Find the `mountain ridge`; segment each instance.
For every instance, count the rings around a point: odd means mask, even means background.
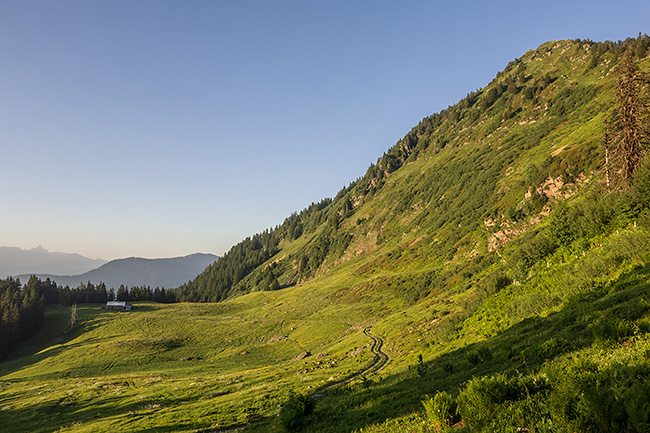
[[[218,256],[207,253],[196,253],[185,256],[168,258],[159,258],[153,259],[138,257],[131,257],[112,260],[105,263],[97,268],[78,275],[27,274],[20,275],[17,277],[26,280],[32,275],[42,280],[49,279],[57,283],[57,285],[74,287],[90,282],[95,285],[103,283],[109,288],[118,288],[123,284],[126,288],[135,286],[140,287],[144,286],[166,288],[176,287],[188,281],[204,270],[208,265],[218,260]]]
[[[102,259],[93,259],[74,253],[51,252],[47,250],[40,244],[37,247],[25,250],[18,247],[0,246],[0,277],[16,276],[22,274],[34,273],[45,274],[75,274],[87,272],[108,262]]]

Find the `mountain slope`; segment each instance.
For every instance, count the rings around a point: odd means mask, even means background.
[[[167,288],[176,287],[195,277],[218,259],[217,255],[197,253],[182,257],[156,259],[134,258],[126,258],[109,261],[98,268],[78,275],[68,276],[37,274],[36,276],[43,280],[49,278],[61,286],[77,287],[82,283],[90,282],[96,285],[102,282],[109,288],[117,288],[121,285],[128,287],[136,286],[140,287],[145,286]],[[29,278],[26,274],[23,278]]]
[[[25,250],[14,247],[0,247],[0,278],[5,278],[9,276],[16,276],[22,274],[56,274],[60,275],[71,274],[77,274],[89,271],[100,266],[107,262],[104,260],[87,258],[76,254],[50,252],[39,246],[29,250]]]
[[[267,289],[277,279],[276,287],[285,287],[312,279],[355,257],[365,257],[365,269],[382,268],[384,263],[403,272],[449,272],[456,266],[468,266],[469,260],[481,261],[517,235],[527,231],[542,221],[558,203],[573,195],[604,186],[604,148],[601,144],[606,113],[613,105],[617,65],[627,45],[620,43],[595,43],[588,41],[558,41],[546,43],[512,62],[484,89],[471,93],[456,105],[424,119],[368,169],[366,175],[341,190],[333,200],[327,199],[291,216],[280,226],[247,239],[228,252],[224,258],[179,290],[181,300],[216,301],[238,294]],[[626,42],[645,56],[647,37]]]

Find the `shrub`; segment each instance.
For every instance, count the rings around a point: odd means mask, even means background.
[[[609,319],[602,320],[594,324],[591,328],[592,334],[595,340],[600,343],[603,343],[609,340],[614,341],[620,341],[634,334],[634,324],[624,319],[616,318],[611,318]]]
[[[313,412],[315,407],[315,401],[310,395],[297,393],[292,393],[284,405],[280,413],[280,421],[283,427],[289,432],[296,432],[302,430],[308,425],[309,417]]]
[[[493,356],[491,351],[489,347],[483,347],[479,348],[477,352],[483,362],[487,362],[491,360],[492,360]]]
[[[553,418],[570,431],[579,431],[618,432],[624,431],[641,432],[650,432],[650,409],[648,377],[648,367],[644,365],[632,367],[620,364],[599,369],[593,362],[578,358],[574,361],[551,365],[547,372],[551,385],[548,407]]]
[[[567,346],[567,342],[563,340],[559,340],[554,337],[552,337],[540,344],[538,354],[544,359],[550,359],[555,357],[559,354],[566,350]]]
[[[545,194],[541,194],[533,193],[528,201],[526,205],[530,213],[536,214],[542,211],[542,210],[549,200]]]
[[[470,364],[475,365],[480,363],[487,362],[493,359],[493,355],[491,349],[488,347],[483,346],[475,350],[471,350],[465,353],[465,358]]]
[[[487,276],[484,282],[479,288],[480,292],[483,296],[487,296],[492,295],[500,291],[511,284],[512,280],[501,272],[493,272]]]
[[[513,422],[524,423],[519,425],[528,425],[550,421],[550,417],[544,404],[540,407],[540,402],[545,401],[549,388],[549,382],[542,376],[533,377],[520,375],[509,379],[505,374],[496,374],[498,375],[473,378],[457,398],[458,411],[466,425],[470,426],[473,431],[512,431]]]
[[[458,398],[458,409],[465,423],[474,428],[480,429],[488,424],[494,417],[499,405],[508,400],[513,400],[517,398],[517,394],[516,387],[511,384],[507,377],[503,374],[498,374],[493,376],[474,378],[469,382],[467,386],[460,394]]]
[[[477,364],[481,361],[481,357],[478,351],[469,351],[465,353],[465,357],[468,362],[473,365]]]
[[[625,398],[625,409],[628,415],[630,423],[636,432],[650,432],[650,383],[646,382],[637,382],[629,389]]]
[[[443,370],[444,371],[448,373],[453,373],[454,371],[454,363],[448,360],[446,361],[444,361],[441,366]]]
[[[501,352],[503,357],[509,361],[513,361],[518,359],[520,356],[520,351],[516,350],[515,348],[508,344],[503,346]]]
[[[624,430],[625,420],[626,415],[623,407],[615,397],[610,387],[594,384],[581,384],[581,386],[573,387],[574,391],[580,390],[574,401],[575,407],[575,412],[573,417],[568,419],[567,427],[581,431],[618,432]]]
[[[418,356],[418,363],[416,368],[417,370],[418,375],[422,378],[423,378],[427,375],[429,367],[429,365],[423,361],[423,357],[420,353]]]
[[[453,313],[445,316],[439,323],[437,329],[437,335],[441,340],[445,342],[449,342],[453,340],[457,337],[456,327],[465,320],[465,316],[460,313]]]
[[[646,157],[640,165],[637,170],[633,181],[631,187],[622,201],[622,212],[629,218],[633,219],[639,216],[643,210],[650,209],[650,158]]]
[[[582,366],[574,377],[569,366],[562,364],[554,366],[547,371],[548,377],[551,384],[552,391],[549,398],[549,409],[552,417],[564,426],[568,426],[574,422],[578,415],[578,397],[581,391],[580,387],[580,383],[591,378],[588,377],[598,368],[592,363],[587,363],[581,362]]]
[[[422,401],[428,419],[436,430],[441,430],[448,427],[457,421],[457,405],[454,398],[444,391],[440,391],[432,398],[427,395],[425,400]]]

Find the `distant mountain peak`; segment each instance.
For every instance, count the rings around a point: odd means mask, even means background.
[[[95,269],[105,263],[105,260],[88,258],[77,254],[73,254],[57,252],[50,252],[44,248],[42,244],[30,249],[24,249],[17,247],[12,247],[0,246],[0,278],[25,274],[44,274],[69,275],[80,274]]]

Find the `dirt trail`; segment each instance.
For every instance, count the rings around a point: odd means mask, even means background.
[[[370,332],[370,326],[364,329],[364,334],[373,340],[373,344],[371,350],[375,357],[372,363],[364,370],[357,374],[362,375],[368,373],[376,373],[381,369],[388,363],[389,359],[388,355],[382,351],[382,348],[384,343],[383,339],[374,335]]]
[[[356,379],[364,375],[371,373],[376,373],[384,367],[389,362],[390,358],[382,349],[384,343],[383,339],[372,334],[370,330],[371,327],[366,327],[363,332],[367,336],[373,341],[371,348],[371,351],[374,355],[374,359],[367,367],[360,371],[350,375],[340,380],[325,385],[318,390],[316,394],[317,395],[330,389],[347,384]]]
[[[374,360],[364,369],[347,377],[335,382],[331,382],[317,389],[313,396],[317,399],[323,398],[325,397],[324,393],[333,388],[347,384],[357,378],[369,373],[376,373],[384,367],[389,362],[390,358],[382,349],[384,343],[383,339],[372,334],[370,330],[371,327],[366,327],[363,332],[367,336],[372,340],[371,352],[374,354]],[[245,423],[237,424],[210,431],[212,433],[219,433],[234,432],[244,428],[249,424]]]

